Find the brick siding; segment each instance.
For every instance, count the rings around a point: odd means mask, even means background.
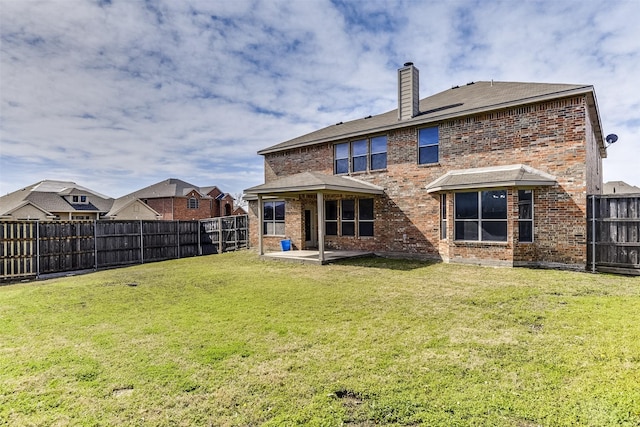
[[[439,123],[440,163],[432,165],[417,165],[417,127],[408,127],[388,132],[387,166],[385,170],[350,174],[355,178],[381,186],[385,189],[385,195],[375,197],[375,236],[361,238],[330,236],[325,238],[327,248],[371,250],[382,253],[440,259],[447,261],[505,265],[523,264],[584,266],[586,262],[586,197],[602,187],[601,160],[594,133],[590,125],[585,96],[579,96],[456,119]],[[508,238],[506,243],[482,242],[456,242],[453,238],[453,194],[447,194],[448,240],[440,240],[440,194],[428,194],[424,187],[450,170],[517,164],[524,164],[556,176],[558,185],[534,189],[534,243],[518,243],[518,223],[517,188],[508,188]],[[307,171],[316,171],[333,174],[333,142],[265,155],[265,183],[280,177]],[[287,200],[286,219],[286,233],[296,248],[303,248],[304,231],[303,214],[305,204],[316,204],[314,196],[306,199]],[[254,201],[250,207],[252,246],[257,244],[257,208]],[[265,242],[267,250],[278,249],[280,238],[267,237]],[[324,196],[328,200],[340,196]]]

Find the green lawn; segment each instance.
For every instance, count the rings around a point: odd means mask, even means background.
[[[321,267],[259,260],[253,252],[246,251],[137,266],[73,277],[0,287],[0,425],[155,425],[274,426],[286,425],[362,426],[385,425],[600,426],[640,426],[640,278],[528,269],[501,269],[368,258]]]

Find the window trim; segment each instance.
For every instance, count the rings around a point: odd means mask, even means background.
[[[509,212],[508,193],[507,189],[484,189],[486,190],[468,191],[463,191],[454,193],[454,208],[453,212],[454,226],[454,241],[459,242],[473,242],[496,243],[507,243],[509,239],[508,233],[509,221]],[[489,192],[504,192],[505,198],[505,218],[483,218],[482,194]],[[476,194],[477,198],[477,214],[475,218],[467,218],[457,219],[457,194]],[[504,240],[487,240],[483,239],[483,223],[504,223],[506,227]],[[477,239],[460,239],[457,235],[457,224],[465,222],[477,223]]]

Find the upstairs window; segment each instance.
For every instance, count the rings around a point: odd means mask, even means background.
[[[79,203],[86,204],[87,202],[87,196],[85,195],[77,196],[79,195],[73,195],[72,198],[72,202],[75,203]]]
[[[385,169],[387,166],[387,136],[379,136],[368,139],[363,139],[334,145],[334,174],[343,174],[361,172],[365,172],[368,170],[374,170]]]
[[[420,129],[418,130],[418,152],[419,150],[418,160],[419,164],[429,164],[438,163],[439,159],[439,135],[438,126]]]
[[[506,190],[493,190],[477,192],[455,193],[455,240],[478,241],[492,241],[503,242],[507,241],[507,203]]]
[[[370,168],[371,170],[384,169],[387,167],[387,136],[380,136],[371,139],[371,163]]]
[[[192,197],[187,200],[187,208],[190,209],[198,209],[199,207],[199,201],[197,198],[193,197]]]
[[[334,155],[335,161],[335,174],[345,174],[349,172],[349,143],[343,143],[339,144],[336,144],[334,149],[335,151]]]
[[[352,154],[352,171],[356,172],[367,171],[368,144],[368,140],[359,140],[351,142]]]

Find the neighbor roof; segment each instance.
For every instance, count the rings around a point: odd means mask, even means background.
[[[397,128],[434,123],[459,117],[555,99],[584,94],[588,96],[588,104],[593,122],[592,125],[599,141],[602,156],[606,157],[599,116],[593,86],[589,85],[536,83],[479,81],[459,87],[455,87],[420,100],[419,106],[420,114],[408,120],[399,121],[397,109],[381,114],[361,119],[336,124],[258,151],[262,155],[288,149],[306,146],[382,132]]]
[[[340,176],[328,175],[317,172],[305,172],[293,175],[274,180],[267,183],[252,187],[245,190],[245,193],[250,194],[277,195],[310,192],[331,192],[365,194],[383,194],[384,190],[382,187],[362,181],[346,176]]]
[[[6,215],[26,203],[30,203],[40,209],[49,213],[56,212],[75,212],[79,210],[93,212],[107,212],[113,203],[114,199],[108,197],[70,181],[66,181],[44,180],[31,185],[6,195],[0,198],[0,215]],[[84,194],[91,196],[88,204],[78,205],[67,202],[62,196],[66,196],[71,194]]]
[[[640,187],[629,184],[623,181],[610,181],[605,183],[604,182],[603,194],[640,194]]]
[[[441,191],[484,188],[505,187],[548,186],[556,184],[556,177],[531,167],[520,164],[513,165],[481,168],[475,168],[450,171],[426,186],[427,193]]]
[[[196,191],[204,198],[210,198],[206,194],[202,192],[200,188],[187,182],[177,179],[170,178],[136,191],[127,195],[143,199],[171,197],[183,197],[187,195],[192,191]]]

